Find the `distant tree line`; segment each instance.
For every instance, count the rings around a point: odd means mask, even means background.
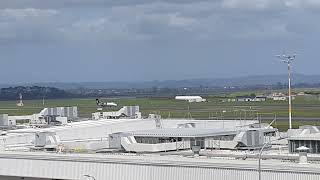
[[[44,98],[49,99],[80,98],[94,98],[103,97],[107,98],[118,97],[138,97],[161,98],[172,98],[177,95],[200,95],[204,97],[211,96],[213,95],[222,97],[234,92],[262,91],[269,92],[273,90],[287,89],[287,84],[281,82],[271,85],[266,85],[260,84],[249,86],[234,86],[214,87],[210,87],[202,85],[195,87],[182,87],[178,88],[158,87],[157,86],[146,88],[112,88],[98,89],[82,88],[70,89],[64,90],[53,87],[31,86],[21,86],[5,88],[0,89],[0,100],[19,100],[20,92],[25,100],[34,99],[40,99]],[[320,84],[294,84],[292,88],[305,87],[313,87],[317,86],[320,87]],[[315,92],[309,92],[310,95]],[[256,96],[252,94],[248,96]]]
[[[63,90],[51,87],[30,86],[29,86],[20,86],[16,87],[2,88],[0,91],[0,100],[15,100],[19,99],[20,92],[22,95],[24,100],[25,99],[41,99],[45,97],[46,98],[51,99],[64,98],[68,98],[73,97],[73,95]]]

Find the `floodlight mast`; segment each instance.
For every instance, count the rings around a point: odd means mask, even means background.
[[[289,104],[288,102],[289,108],[289,129],[292,129],[292,104],[291,100],[292,101],[291,84],[291,64],[294,60],[296,56],[296,54],[290,55],[282,54],[284,55],[277,55],[277,57],[281,59],[284,64],[285,62],[288,66],[288,98]]]

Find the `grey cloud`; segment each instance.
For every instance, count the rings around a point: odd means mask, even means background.
[[[52,22],[56,22],[57,17],[59,13],[55,10],[44,10],[28,8],[29,9],[6,9],[0,10],[0,42],[3,41],[7,42],[8,41],[33,41],[53,39],[54,29],[57,25]]]
[[[256,10],[276,9],[295,8],[299,9],[308,8],[319,8],[320,6],[320,1],[318,0],[222,0],[222,7],[226,8],[237,9],[244,9],[249,10],[247,9]]]
[[[273,7],[277,7],[281,5],[282,5],[283,2],[280,0],[223,0],[222,5],[223,7],[228,8],[235,8],[252,9],[265,9]]]
[[[279,6],[288,0],[240,0],[204,1],[183,3],[177,0],[172,3],[161,1],[136,5],[130,5],[114,6],[103,9],[94,9],[94,13],[88,15],[75,11],[71,14],[69,9],[36,9],[32,8],[22,9],[4,9],[0,10],[0,40],[24,40],[73,41],[77,40],[92,41],[123,40],[142,40],[182,38],[211,40],[216,39],[257,39],[288,38],[300,37],[305,31],[301,28],[300,23],[307,27],[311,27],[314,23],[312,20],[306,21],[310,17],[316,15],[293,9],[277,11],[268,8]],[[83,0],[78,1],[68,1],[69,4],[84,3],[89,3],[89,1]],[[259,11],[251,11],[235,10],[238,8],[246,8],[250,7]],[[105,3],[108,1],[94,0],[90,3]],[[42,2],[61,3],[65,1],[45,1]],[[319,32],[320,29],[316,28],[308,31]],[[303,2],[298,0],[292,1],[297,4]],[[35,2],[35,0],[26,1],[25,2]],[[313,0],[306,0],[310,4]]]
[[[192,3],[181,5],[166,3],[154,3],[136,6],[131,6],[113,7],[110,12],[105,15],[98,23],[96,19],[89,20],[85,22],[77,23],[76,29],[70,30],[72,32],[77,31],[81,35],[81,31],[89,32],[93,35],[95,34],[99,37],[104,37],[109,38],[113,31],[116,38],[122,36],[123,38],[132,37],[142,37],[142,39],[163,38],[175,36],[180,36],[184,37],[188,35],[190,39],[203,39],[232,38],[246,38],[263,36],[267,37],[272,36],[278,36],[287,32],[282,23],[270,25],[274,22],[274,18],[266,19],[265,14],[252,16],[252,14],[228,12],[222,11],[217,3],[203,2],[198,3]]]
[[[301,8],[319,8],[320,6],[320,1],[316,0],[283,0],[285,5],[288,7]]]
[[[0,3],[0,7],[4,9],[7,8],[46,8],[44,9],[51,8],[61,8],[78,7],[97,6],[103,5],[105,4],[109,4],[113,1],[109,0],[2,0]]]
[[[209,77],[213,72],[218,74],[225,73],[233,75],[263,73],[273,72],[277,73],[285,71],[285,67],[275,66],[271,63],[273,56],[283,50],[297,50],[302,59],[306,54],[311,54],[306,59],[314,61],[310,63],[300,62],[301,71],[310,72],[318,72],[319,63],[316,55],[320,29],[317,21],[320,17],[316,10],[318,1],[306,0],[222,0],[210,1],[202,0],[196,1],[170,0],[141,0],[137,1],[125,0],[0,0],[0,48],[1,66],[6,67],[0,73],[1,81],[20,80],[45,81],[66,80],[75,81],[92,80],[121,80],[170,79],[192,77]],[[12,69],[24,75],[12,73]],[[313,64],[309,68],[306,64]]]
[[[129,0],[0,0],[0,9],[31,8],[41,9],[64,8],[87,8],[91,7],[98,8],[109,8],[115,6],[126,6],[144,4],[157,3],[167,3],[180,5],[202,3],[212,3],[219,4],[220,8],[245,9],[256,9],[260,10],[274,8],[286,8],[290,7],[295,8],[309,8],[320,7],[320,1],[316,0],[196,0],[198,1],[190,0]]]
[[[0,8],[46,8],[44,9],[51,8],[73,8],[82,7],[86,8],[91,7],[106,7],[117,6],[130,5],[145,4],[157,2],[165,2],[183,4],[187,3],[194,2],[193,0],[1,0],[0,3]],[[201,1],[211,1],[209,0],[198,0]]]
[[[19,18],[32,17],[40,17],[40,18],[44,16],[53,16],[57,14],[58,12],[55,10],[42,10],[30,8],[25,8],[27,9],[8,9],[0,10],[0,16],[3,17],[11,17],[19,19]]]
[[[58,30],[63,33],[68,37],[74,40],[126,40],[148,40],[165,36],[170,36],[170,34],[188,32],[192,31],[193,26],[197,23],[197,19],[191,16],[185,15],[184,11],[179,10],[179,8],[175,7],[168,8],[169,4],[155,4],[136,6],[124,6],[111,8],[102,16],[91,18],[86,18],[72,22],[70,26],[66,26]]]

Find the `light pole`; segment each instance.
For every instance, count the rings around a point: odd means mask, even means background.
[[[266,146],[272,143],[272,142],[284,139],[285,138],[281,138],[277,139],[274,140],[270,141],[269,141],[265,143],[264,144],[261,149],[259,153],[259,158],[258,156],[259,160],[258,169],[259,176],[259,180],[261,180],[261,159],[262,153]]]
[[[292,113],[291,98],[292,100],[291,93],[291,64],[294,60],[296,56],[296,54],[290,55],[282,54],[284,55],[277,55],[277,57],[281,59],[283,63],[286,63],[288,67],[288,96],[289,100],[288,98],[289,104],[289,129],[292,129]]]
[[[88,174],[83,176],[86,177],[93,179],[91,180],[96,180],[96,178],[95,177]]]

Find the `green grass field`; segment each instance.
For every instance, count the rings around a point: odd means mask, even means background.
[[[118,103],[118,108],[108,109],[111,110],[116,110],[122,106],[131,105],[139,105],[143,116],[146,116],[151,113],[156,113],[161,114],[163,118],[185,118],[190,117],[197,119],[253,119],[257,117],[257,113],[259,114],[264,122],[270,122],[275,113],[279,119],[275,125],[280,129],[284,129],[288,126],[287,123],[288,111],[287,102],[276,102],[272,101],[262,102],[245,102],[241,103],[237,102],[223,103],[220,98],[213,97],[209,97],[207,103],[190,103],[182,101],[177,101],[173,99],[163,98],[150,98],[152,99],[142,98],[121,99],[109,100]],[[320,125],[317,118],[320,118],[320,101],[308,101],[297,98],[293,103],[293,117],[298,117],[302,119],[293,121],[294,128],[305,124]],[[91,113],[96,112],[95,98],[89,98],[87,99],[68,99],[46,100],[45,107],[72,106],[78,106],[80,117],[91,117]],[[42,100],[26,100],[24,102],[25,106],[21,108],[16,108],[16,101],[0,101],[0,114],[19,115],[23,115],[37,113],[43,108]]]

